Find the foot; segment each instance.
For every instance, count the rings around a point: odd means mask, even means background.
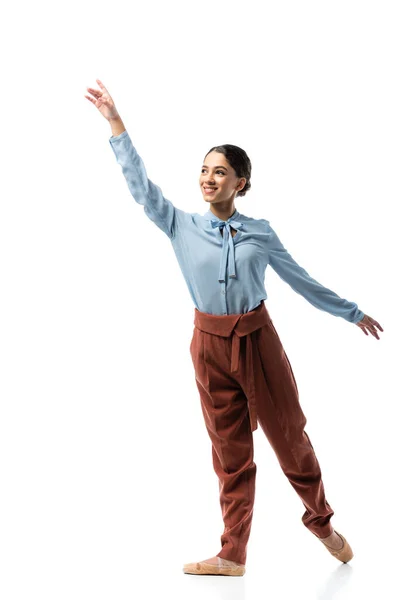
[[[344,563],[346,563],[353,558],[354,555],[352,549],[344,536],[335,531],[329,536],[324,538],[319,538],[324,544],[331,554],[336,558]]]
[[[340,536],[334,531],[330,536],[323,538],[318,538],[325,544],[329,547],[335,550],[341,550],[344,546],[344,544]]]
[[[184,564],[183,572],[188,574],[203,575],[221,575],[242,576],[245,572],[245,565],[217,556],[216,556],[197,562]]]
[[[206,559],[200,562],[206,562],[207,564],[211,564],[221,566],[221,565],[226,566],[237,566],[241,564],[227,559],[222,558],[218,556],[214,556],[214,557]]]

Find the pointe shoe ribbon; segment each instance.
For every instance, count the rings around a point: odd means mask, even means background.
[[[352,559],[354,555],[352,550],[350,546],[345,537],[335,530],[334,530],[337,534],[341,538],[343,542],[343,546],[339,549],[335,549],[329,546],[320,538],[320,539],[325,546],[333,556],[344,563],[346,563]]]
[[[234,563],[230,564],[220,557],[216,557],[218,560],[218,564],[213,564],[206,561],[202,561],[184,564],[183,572],[187,574],[208,575],[242,576],[245,572],[245,567],[246,566]]]

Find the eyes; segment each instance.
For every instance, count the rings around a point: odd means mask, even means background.
[[[225,175],[224,171],[220,170],[217,170],[216,173],[221,173],[219,174]],[[201,171],[202,174],[204,170],[205,171],[204,167]]]

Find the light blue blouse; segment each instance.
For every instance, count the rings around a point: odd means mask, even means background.
[[[342,298],[312,278],[291,256],[285,248],[268,220],[248,217],[236,210],[226,221],[220,220],[209,210],[203,215],[187,212],[174,206],[171,201],[165,198],[161,189],[148,178],[144,164],[126,130],[117,136],[110,136],[109,141],[134,199],[138,204],[143,205],[146,214],[169,238],[195,306],[202,312],[218,315],[241,314],[252,310],[268,297],[264,284],[266,268],[269,264],[283,280],[315,307],[353,323],[360,321],[365,316],[355,303]],[[231,227],[238,231],[233,237],[230,232]]]

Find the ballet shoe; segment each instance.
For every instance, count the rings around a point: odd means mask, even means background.
[[[343,542],[343,546],[339,549],[335,549],[329,546],[320,538],[319,539],[333,556],[342,562],[345,563],[349,562],[354,556],[353,552],[350,546],[345,537],[335,530],[334,530],[339,536]]]
[[[224,562],[227,560],[220,557],[216,557],[218,560],[218,564],[212,564],[207,562],[206,560],[202,561],[184,564],[183,571],[185,574],[204,575],[212,575],[235,576],[243,576],[245,572],[245,566],[231,561]]]

